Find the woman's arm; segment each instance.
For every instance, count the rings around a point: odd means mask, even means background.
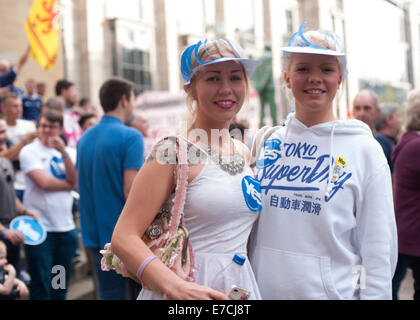
[[[147,161],[140,170],[135,178],[127,200],[113,233],[111,245],[113,251],[124,263],[128,270],[135,274],[143,261],[153,253],[150,250],[142,240],[141,238],[147,228],[153,220],[159,209],[175,188],[174,169],[174,164],[164,164],[153,156],[151,161]],[[158,259],[154,259],[147,265],[142,274],[142,280],[155,289],[163,294],[167,294],[171,299],[228,299],[225,295],[212,289],[189,282],[183,280],[168,268]]]

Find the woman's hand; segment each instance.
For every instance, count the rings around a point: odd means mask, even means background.
[[[174,300],[230,300],[225,294],[221,292],[208,287],[196,284],[191,282],[183,281],[182,285],[178,288],[173,290],[170,294],[166,294],[166,298]]]

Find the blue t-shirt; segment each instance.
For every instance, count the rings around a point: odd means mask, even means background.
[[[16,78],[16,72],[15,68],[11,68],[10,70],[4,73],[0,74],[0,87],[5,87],[11,85],[12,85]]]
[[[393,170],[393,164],[391,160],[391,156],[393,149],[393,145],[390,139],[387,137],[379,133],[375,132],[374,135],[374,136],[381,146],[383,150],[389,165],[392,174]]]
[[[23,112],[22,115],[22,119],[38,121],[39,116],[40,116],[42,105],[42,97],[37,94],[36,94],[31,97],[26,94],[24,94],[21,96]]]
[[[140,169],[143,163],[144,144],[143,137],[140,132],[123,124],[121,120],[115,117],[105,115],[98,124],[86,131],[79,141],[77,147],[77,158],[76,165],[78,172],[78,180],[80,197],[79,204],[82,237],[84,245],[88,247],[103,248],[106,243],[110,242],[114,228],[125,203],[123,188],[123,172],[127,169]]]

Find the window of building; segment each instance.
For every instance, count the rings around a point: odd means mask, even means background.
[[[121,47],[121,76],[126,79],[132,81],[135,85],[134,90],[136,95],[140,93],[145,90],[152,90],[152,83],[150,65],[150,53],[137,49],[132,49]]]
[[[337,8],[338,9],[342,11],[343,9],[343,0],[336,0],[336,4]]]
[[[238,39],[239,44],[243,47],[246,48],[255,44],[255,31],[254,27],[255,23],[255,7],[254,0],[229,0],[230,10],[233,12],[237,11],[237,8],[241,8],[241,19],[235,20],[234,24]]]
[[[286,19],[286,27],[287,33],[288,35],[292,35],[294,30],[293,25],[293,14],[291,10],[287,10],[285,11]]]

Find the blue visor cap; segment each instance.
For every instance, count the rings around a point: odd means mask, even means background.
[[[217,39],[224,41],[227,45],[228,50],[233,53],[234,57],[229,56],[225,56],[219,46],[216,45],[220,57],[215,57],[210,54],[207,48],[208,39],[207,38],[204,42],[200,41],[197,43],[186,48],[183,53],[181,57],[181,72],[182,76],[185,81],[184,88],[189,85],[193,74],[199,70],[203,67],[207,65],[229,61],[237,61],[241,63],[245,69],[250,78],[254,69],[262,63],[259,61],[246,58],[245,53],[242,48],[222,36],[221,38]],[[203,48],[211,60],[207,62],[203,62],[198,56],[198,52],[201,46],[203,46]],[[193,58],[199,65],[194,67],[192,63]]]
[[[306,21],[299,26],[299,31],[294,34],[290,40],[287,47],[282,47],[281,50],[285,52],[292,53],[302,53],[315,54],[337,56],[345,56],[344,47],[343,41],[335,33],[328,31],[323,31],[325,38],[325,42],[329,44],[333,44],[335,48],[328,48],[316,45],[307,40],[304,34],[304,28]]]

